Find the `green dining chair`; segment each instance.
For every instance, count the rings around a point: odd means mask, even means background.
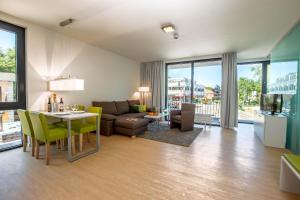
[[[99,118],[99,122],[97,125],[96,119],[96,117],[92,117],[85,119],[86,120],[82,123],[75,123],[71,125],[72,130],[74,131],[74,135],[79,135],[79,151],[82,152],[83,140],[83,136],[84,134],[87,135],[87,141],[89,137],[88,137],[90,132],[95,131],[97,130],[97,126],[99,127],[99,132],[100,130],[100,123],[102,112],[102,108],[100,107],[93,107],[93,106],[87,108],[87,112],[93,113],[97,113]]]
[[[53,125],[49,126],[47,120],[46,116],[44,114],[36,112],[29,112],[29,114],[32,124],[33,130],[35,134],[36,146],[36,150],[35,154],[37,159],[39,158],[39,146],[40,142],[45,143],[46,157],[46,165],[49,165],[50,161],[50,143],[56,141],[63,139],[67,137],[68,130],[66,128]]]
[[[26,148],[28,143],[28,137],[30,137],[31,141],[32,152],[32,156],[34,156],[35,152],[35,143],[36,143],[33,129],[31,121],[29,116],[29,112],[25,110],[21,109],[18,109],[17,112],[18,115],[21,123],[21,127],[23,142],[23,151],[26,152]]]

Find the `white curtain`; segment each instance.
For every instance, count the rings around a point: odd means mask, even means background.
[[[234,51],[233,53],[227,53],[223,54],[222,59],[222,81],[221,114],[221,126],[225,128],[233,128],[238,126],[238,95],[237,74],[237,55]]]
[[[164,107],[164,96],[165,92],[164,81],[164,76],[165,72],[164,67],[164,62],[162,61],[152,61],[154,62],[149,62],[141,63],[140,74],[140,86],[145,86],[150,88],[150,92],[146,95],[146,103],[147,107],[152,108],[153,106],[160,109]]]

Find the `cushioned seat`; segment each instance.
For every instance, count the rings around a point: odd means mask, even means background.
[[[173,115],[172,118],[173,121],[180,123],[181,121],[181,115]]]
[[[112,121],[117,119],[117,116],[110,114],[102,114],[102,115],[101,119],[109,121]]]
[[[284,156],[287,160],[294,168],[299,174],[300,172],[300,157],[299,155],[289,154],[285,154]]]
[[[131,113],[123,114],[122,117],[133,118],[142,118],[146,115],[148,114],[146,112],[142,112],[140,113]]]
[[[51,128],[49,128],[49,136],[48,141],[51,142],[55,141],[59,139],[63,139],[67,137],[68,131],[67,129],[61,127],[57,127],[51,126]]]
[[[115,131],[118,133],[127,135],[132,136],[142,133],[147,130],[147,128],[149,121],[146,119],[135,118],[119,117],[115,122]]]
[[[131,118],[127,118],[123,117],[122,119],[121,117],[116,120],[115,125],[117,127],[121,127],[125,128],[134,129],[145,126],[149,125],[148,124],[148,120],[146,119]]]
[[[75,134],[86,133],[88,133],[96,130],[96,124],[83,123],[81,124],[76,124],[72,125],[72,130],[75,131]]]

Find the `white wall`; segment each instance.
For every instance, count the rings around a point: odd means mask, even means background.
[[[69,92],[58,93],[58,96],[63,97],[66,104],[75,103],[90,105],[92,100],[123,100],[132,98],[139,85],[139,63],[127,58],[71,38],[42,27],[11,16],[5,14],[0,12],[0,20],[24,27],[26,28],[26,60],[27,92],[27,105],[28,109],[35,110],[45,109],[47,99],[50,94],[47,90],[47,81],[62,75],[65,76],[69,75],[85,79],[85,91]]]

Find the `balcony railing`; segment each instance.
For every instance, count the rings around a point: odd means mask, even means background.
[[[220,116],[221,102],[219,101],[211,101],[206,103],[202,102],[197,102],[195,103],[196,107],[195,112],[195,122],[197,123],[201,123],[201,115],[211,115],[213,119],[213,123],[219,123]],[[177,109],[181,109],[181,104],[185,102],[178,100],[179,101],[174,101],[174,100],[172,101],[168,101],[168,107],[170,110]]]

